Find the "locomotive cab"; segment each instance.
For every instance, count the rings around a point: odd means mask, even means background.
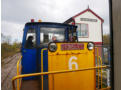
[[[22,56],[21,65],[22,67],[21,76],[18,68],[18,77],[16,78],[21,77],[22,79],[21,87],[19,84],[21,80],[19,81],[18,79],[17,84],[17,89],[20,90],[27,90],[25,89],[34,90],[82,90],[95,90],[96,88],[96,73],[94,69],[88,69],[91,68],[96,68],[95,65],[95,57],[94,44],[91,42],[78,42],[76,29],[77,27],[73,25],[64,24],[58,23],[38,22],[30,22],[32,23],[28,23],[25,25],[21,52],[22,50]],[[82,69],[81,71],[78,69]]]
[[[34,22],[32,23],[28,23],[25,25],[24,32],[23,40],[22,45],[22,57],[23,55],[22,60],[22,74],[34,73],[42,71],[40,70],[41,68],[41,50],[44,48],[48,48],[49,43],[54,42],[77,42],[76,31],[76,26],[64,24],[56,23],[38,22]],[[47,57],[47,53],[43,53],[46,55],[43,55]],[[30,79],[28,78],[23,78],[26,79]],[[47,65],[47,61],[45,64]],[[46,69],[45,71],[47,71]]]

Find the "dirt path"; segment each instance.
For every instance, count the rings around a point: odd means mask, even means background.
[[[17,72],[16,67],[16,66],[18,59],[22,56],[20,55],[22,54],[18,53],[14,55],[5,59],[4,60],[4,64],[1,69],[2,69],[1,76],[1,84],[2,90],[12,90],[12,77],[15,76],[16,76],[16,70]]]

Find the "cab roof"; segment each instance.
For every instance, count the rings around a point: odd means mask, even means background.
[[[76,28],[78,26],[72,25],[71,25],[63,23],[50,22],[29,22],[25,24],[25,26],[34,25],[45,25],[43,26],[47,25],[46,26],[50,25],[57,26],[61,26],[68,27],[72,27]]]

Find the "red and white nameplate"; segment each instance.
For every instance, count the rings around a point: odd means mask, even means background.
[[[61,50],[83,50],[84,48],[84,44],[82,43],[73,43],[69,44],[67,43],[65,44],[61,44]]]

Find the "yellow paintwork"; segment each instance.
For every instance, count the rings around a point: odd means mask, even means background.
[[[75,50],[61,51],[61,44],[63,43],[55,43],[57,44],[57,48],[56,52],[52,52],[48,51],[48,71],[51,72],[49,71],[54,71],[69,70],[70,66],[72,66],[72,69],[78,69],[86,68],[95,67],[95,62],[94,49],[92,50],[88,50],[87,48],[87,44],[89,43],[84,43],[84,50]],[[52,75],[47,76],[49,77],[49,90],[96,90],[96,81],[95,76],[96,78],[95,70],[86,70],[88,71],[74,72],[60,74]],[[71,61],[71,63],[69,66],[69,62]],[[75,64],[76,63],[78,64]],[[78,68],[77,67],[78,65]]]

